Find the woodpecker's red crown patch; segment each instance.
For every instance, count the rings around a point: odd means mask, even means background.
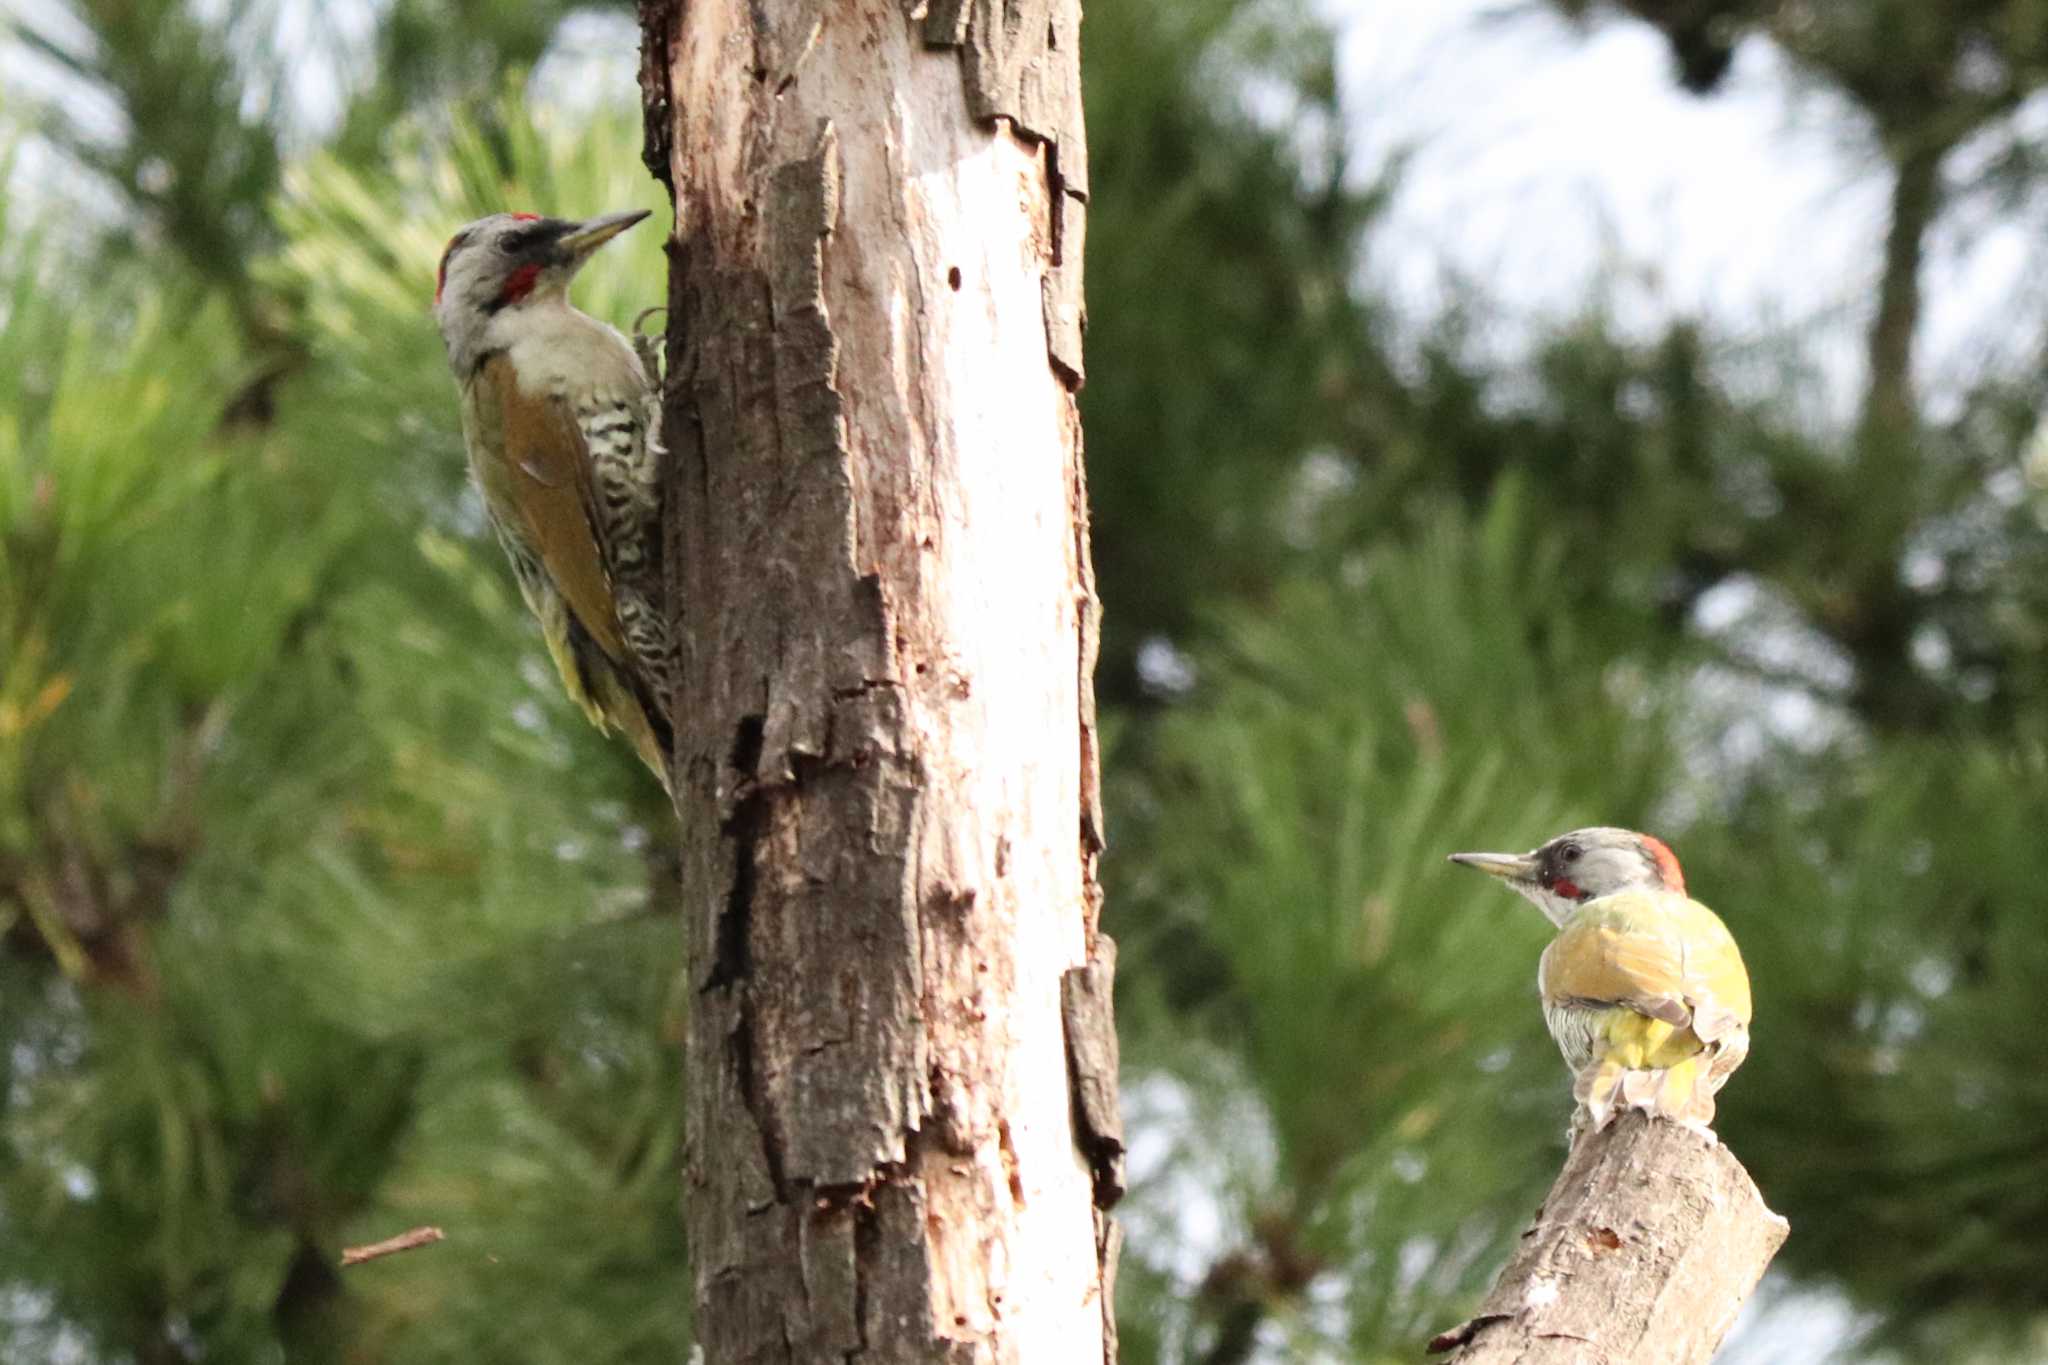
[[[1685,879],[1677,857],[1671,848],[1660,839],[1647,834],[1641,836],[1645,848],[1652,858],[1665,887],[1670,890],[1681,893],[1685,892]]]

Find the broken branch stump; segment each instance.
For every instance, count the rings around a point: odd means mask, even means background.
[[[1582,1361],[1635,1365],[1697,1365],[1711,1358],[1790,1229],[1785,1220],[1769,1210],[1748,1174],[1723,1144],[1683,1126],[1632,1112],[1576,1143],[1538,1214],[1475,1317],[1429,1342],[1431,1353],[1451,1352],[1446,1365],[1581,1365]]]

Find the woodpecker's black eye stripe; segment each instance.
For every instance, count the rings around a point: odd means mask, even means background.
[[[508,228],[497,237],[496,246],[507,254],[521,254],[553,241],[575,225],[559,219],[539,219]]]
[[[497,246],[508,254],[522,252],[543,241],[550,239],[560,231],[560,225],[553,220],[542,219],[522,222],[503,231],[497,238]]]

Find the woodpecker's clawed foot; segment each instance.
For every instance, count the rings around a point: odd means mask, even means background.
[[[1710,1146],[1719,1144],[1718,1136],[1708,1121],[1696,1118],[1678,1119],[1679,1125],[1700,1135]]]
[[[1589,1134],[1601,1132],[1612,1126],[1621,1113],[1620,1109],[1608,1109],[1603,1117],[1597,1119],[1583,1107],[1575,1111],[1566,1133],[1568,1147],[1573,1148]],[[1677,1118],[1651,1112],[1652,1121],[1668,1122],[1697,1134],[1711,1145],[1719,1145],[1720,1139],[1709,1121],[1695,1117]]]
[[[644,330],[647,320],[657,314],[667,315],[666,306],[656,305],[642,310],[634,319],[631,334],[632,345],[658,392],[661,387],[666,368],[665,357],[666,329],[661,333],[651,334]]]

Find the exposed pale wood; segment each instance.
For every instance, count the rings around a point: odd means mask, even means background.
[[[675,192],[665,425],[671,457],[669,552],[684,662],[674,712],[692,994],[685,1198],[700,1344],[710,1365],[808,1360],[1072,1362],[1113,1359],[1109,1290],[1121,1169],[1107,941],[1098,934],[1100,822],[1092,685],[1096,624],[1079,435],[1081,150],[1074,0],[1033,0],[1035,29],[970,0],[941,22],[901,0],[649,0],[643,18],[648,136]]]
[[[1632,1112],[1577,1142],[1543,1206],[1476,1316],[1429,1343],[1455,1365],[1695,1365],[1711,1358],[1789,1230],[1785,1220],[1770,1211],[1747,1174],[1725,1146],[1683,1126]]]

